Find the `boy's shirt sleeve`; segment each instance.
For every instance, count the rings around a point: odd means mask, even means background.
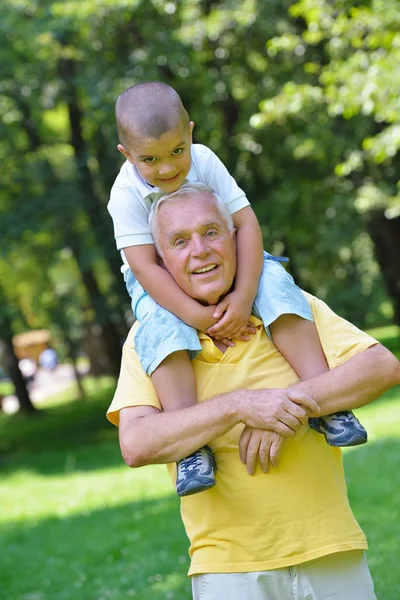
[[[204,173],[204,183],[213,189],[222,199],[226,205],[230,213],[233,214],[250,205],[245,193],[238,185],[225,166],[215,153],[208,149],[209,156]]]
[[[112,218],[114,227],[114,234],[118,251],[131,246],[147,244],[153,244],[153,240],[148,223],[151,200],[139,196],[131,186],[124,186],[114,185],[110,194],[110,199],[107,208]]]

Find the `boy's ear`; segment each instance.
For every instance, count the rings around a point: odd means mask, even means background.
[[[133,161],[131,156],[124,146],[122,144],[118,144],[117,147],[118,151],[122,153],[125,157],[127,160],[133,164]]]
[[[190,141],[192,141],[192,135],[194,126],[194,122],[192,121],[191,120],[189,124],[190,136]]]

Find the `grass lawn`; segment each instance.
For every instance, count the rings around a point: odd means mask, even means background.
[[[20,415],[0,416],[0,462],[1,472],[0,495],[0,596],[2,600],[100,600],[130,598],[138,600],[191,599],[189,580],[185,577],[188,566],[187,541],[179,516],[179,503],[163,466],[147,467],[133,471],[124,465],[120,456],[116,430],[104,418],[113,390],[109,380],[98,387],[91,380],[87,401],[74,401],[66,394],[48,403],[40,417],[28,419]],[[400,388],[356,412],[369,431],[370,441],[366,446],[344,452],[351,506],[369,539],[371,549],[368,556],[379,600],[397,600],[400,596],[400,571],[397,563],[400,545],[399,458],[400,454]],[[394,327],[373,332],[394,351],[399,350],[398,332]]]

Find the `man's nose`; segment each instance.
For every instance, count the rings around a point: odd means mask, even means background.
[[[192,237],[191,252],[192,256],[197,257],[201,257],[205,256],[209,253],[209,249],[205,239],[201,235],[197,235]]]

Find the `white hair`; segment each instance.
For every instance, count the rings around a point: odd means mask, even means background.
[[[213,198],[217,209],[223,220],[226,224],[230,233],[234,232],[234,226],[232,217],[226,205],[220,196],[215,193],[212,188],[202,183],[197,182],[195,183],[185,183],[177,190],[173,192],[165,194],[153,203],[151,207],[148,221],[156,249],[160,256],[159,233],[159,226],[157,217],[162,204],[179,198],[183,198],[187,197],[192,198],[206,194]]]

